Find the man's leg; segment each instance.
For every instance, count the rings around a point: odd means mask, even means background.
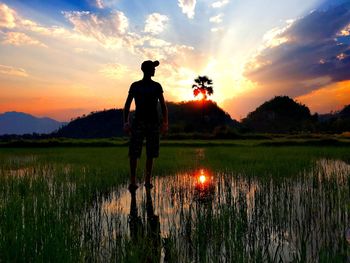
[[[129,154],[130,174],[130,182],[129,189],[130,191],[135,190],[139,187],[137,186],[136,182],[136,178],[137,160],[141,156],[142,146],[144,138],[144,132],[141,126],[136,123],[136,124],[133,125],[133,128],[131,134],[129,145]]]
[[[137,158],[131,157],[130,157],[130,184],[132,185],[136,185],[136,174],[137,162]]]
[[[159,154],[159,126],[156,124],[152,124],[154,125],[149,125],[146,135],[146,154],[147,152],[146,168],[145,185],[151,187],[152,187],[151,180],[152,173],[153,163],[154,158],[157,158]]]
[[[153,158],[151,157],[147,157],[146,164],[146,169],[145,184],[146,186],[150,186],[151,184],[151,177],[153,165]]]

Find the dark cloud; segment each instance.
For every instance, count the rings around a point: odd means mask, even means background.
[[[283,35],[294,40],[300,43],[306,43],[318,41],[323,41],[328,39],[332,39],[336,34],[350,22],[350,4],[342,4],[342,5],[330,8],[326,10],[316,10],[311,13],[303,18],[296,21],[294,25]]]
[[[340,36],[339,33],[350,24],[350,4],[346,3],[338,6],[332,6],[327,9],[317,10],[298,20],[278,37],[288,39],[288,41],[278,46],[265,48],[256,58],[256,62],[262,66],[255,69],[247,69],[245,73],[246,77],[253,81],[258,83],[260,87],[259,91],[261,94],[280,95],[277,93],[293,96],[297,96],[305,94],[320,87],[325,84],[325,79],[328,79],[328,83],[341,81],[350,79],[350,45],[349,47],[350,36]]]

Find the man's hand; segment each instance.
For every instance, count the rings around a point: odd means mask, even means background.
[[[130,122],[126,122],[126,124],[125,122],[123,128],[124,132],[130,135],[131,133],[131,127],[129,123]]]
[[[163,122],[161,126],[161,132],[162,134],[166,134],[168,131],[168,122]]]

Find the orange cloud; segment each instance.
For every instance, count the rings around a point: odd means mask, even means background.
[[[31,20],[21,17],[16,11],[5,4],[0,4],[0,28],[11,29],[17,29],[22,31],[26,31],[27,34],[16,32],[3,33],[6,37],[6,43],[10,44],[21,45],[25,44],[46,46],[45,45],[29,36],[28,33],[37,33],[43,36],[57,37],[61,38],[69,39],[86,40],[84,41],[92,40],[87,37],[77,33],[69,31],[62,27],[57,26],[47,27],[41,25]]]
[[[308,106],[312,112],[325,113],[342,109],[344,105],[350,104],[350,81],[341,81],[343,82],[338,82],[324,87],[320,89],[313,91],[305,95],[295,98],[302,103]]]
[[[43,47],[47,48],[47,46],[41,42],[29,36],[24,33],[18,32],[8,32],[5,34],[5,38],[2,43],[7,44],[18,46],[27,45],[31,45],[36,46]]]
[[[122,79],[128,74],[130,74],[128,67],[127,67],[124,65],[116,63],[112,63],[105,65],[99,72],[106,77],[111,79],[115,79],[117,80]]]
[[[88,36],[95,38],[101,42],[105,42],[109,38],[114,38],[125,34],[129,24],[127,17],[125,16],[123,12],[119,11],[112,12],[108,17],[102,17],[88,11],[71,11],[69,12],[63,12],[64,16],[73,24],[75,31]]]
[[[0,63],[0,74],[10,75],[14,76],[23,77],[28,77],[28,76],[27,72],[24,69],[20,68],[16,68],[11,66],[1,65]]]
[[[349,36],[350,34],[350,24],[349,24],[346,26],[341,30],[339,30],[341,31],[337,33],[337,36]]]

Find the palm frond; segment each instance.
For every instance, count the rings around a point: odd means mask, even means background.
[[[201,79],[200,78],[202,77],[198,76],[194,81],[196,81],[194,82],[200,85],[201,83]]]
[[[213,93],[213,87],[207,87],[207,90],[206,88],[208,95],[212,95]]]

